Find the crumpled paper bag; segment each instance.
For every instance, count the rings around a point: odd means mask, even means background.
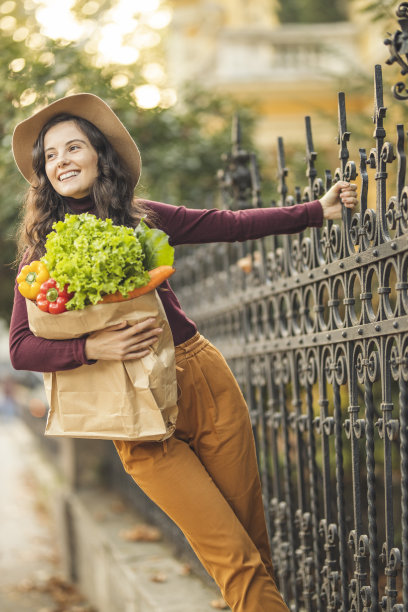
[[[26,300],[30,328],[34,335],[48,339],[61,339],[76,338],[125,320],[132,324],[152,316],[156,318],[163,331],[147,356],[141,359],[121,361],[116,360],[108,361],[101,360],[91,365],[84,365],[74,369],[43,374],[45,389],[50,408],[45,431],[45,436],[51,436],[146,441],[167,439],[174,433],[178,410],[174,344],[169,324],[160,299],[154,290],[142,296],[119,302],[89,306],[82,310],[70,311],[56,315],[43,312],[31,300]]]

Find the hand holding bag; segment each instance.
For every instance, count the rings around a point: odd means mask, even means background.
[[[82,310],[74,310],[55,315],[40,311],[34,302],[26,300],[30,329],[36,336],[55,340],[79,337],[126,320],[130,325],[153,316],[164,330],[151,348],[150,354],[143,358],[123,361],[114,360],[110,361],[101,360],[91,365],[84,365],[74,369],[49,373],[44,373],[44,383],[50,409],[44,435],[69,437],[148,441],[153,440],[164,440],[170,437],[175,429],[177,414],[177,388],[173,337],[161,301],[155,290],[139,297],[119,302],[89,306]]]

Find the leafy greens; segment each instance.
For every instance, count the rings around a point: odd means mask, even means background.
[[[168,244],[168,235],[161,230],[154,228],[149,228],[142,218],[141,221],[135,229],[134,232],[136,236],[141,243],[144,255],[144,265],[147,270],[151,270],[162,265],[168,265],[172,266],[174,261],[174,248]]]
[[[67,304],[67,310],[81,309],[90,304],[96,304],[104,295],[119,291],[125,298],[130,291],[148,283],[149,277],[144,264],[144,254],[141,244],[132,228],[114,225],[111,219],[102,220],[87,212],[79,215],[66,214],[64,221],[53,223],[53,231],[49,233],[45,244],[46,254],[42,259],[46,264],[51,275],[61,288],[68,283],[70,292],[75,292],[74,296]]]

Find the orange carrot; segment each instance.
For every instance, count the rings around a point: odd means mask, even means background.
[[[105,295],[98,303],[108,303],[124,301],[141,296],[155,289],[175,272],[175,268],[171,266],[163,265],[149,271],[150,281],[145,285],[129,292],[127,297],[125,299],[120,292]]]

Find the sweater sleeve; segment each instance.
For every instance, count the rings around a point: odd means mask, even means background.
[[[218,242],[229,242],[242,241],[260,238],[273,234],[291,234],[300,232],[309,227],[320,227],[323,222],[323,210],[319,200],[308,203],[279,208],[260,208],[235,211],[214,209],[204,210],[193,209],[156,202],[145,202],[157,216],[157,225],[170,236],[170,241],[172,245]]]
[[[96,363],[87,359],[85,353],[85,338],[62,340],[49,340],[34,336],[29,327],[25,298],[19,293],[16,282],[14,297],[14,302],[11,320],[9,337],[10,359],[13,366],[16,370],[26,370],[42,372],[50,372],[77,368],[82,365]]]

